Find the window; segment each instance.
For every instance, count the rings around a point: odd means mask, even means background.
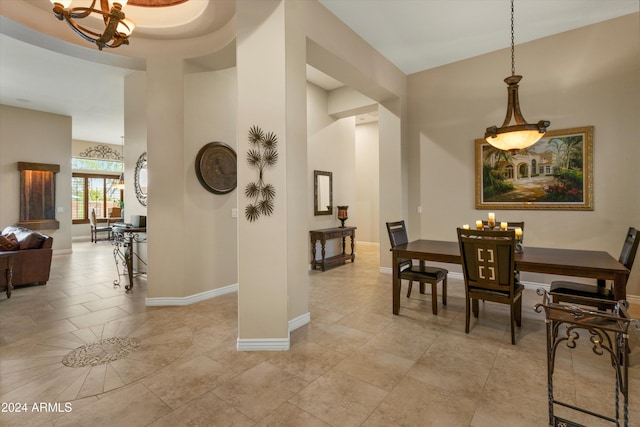
[[[91,209],[95,209],[97,219],[106,217],[109,208],[116,207],[120,207],[123,197],[123,191],[117,187],[119,180],[119,176],[100,174],[72,173],[72,219],[74,224],[79,223],[88,223]]]

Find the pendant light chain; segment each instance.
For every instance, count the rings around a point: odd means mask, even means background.
[[[511,0],[511,60],[512,68],[511,66],[512,76],[515,75],[515,59],[514,38],[514,0]]]
[[[509,150],[514,154],[521,150],[534,145],[545,134],[550,122],[545,120],[541,120],[536,124],[528,124],[524,118],[520,109],[518,93],[519,83],[522,78],[522,75],[515,75],[515,69],[514,4],[514,0],[511,0],[511,68],[512,74],[503,81],[507,83],[508,97],[507,112],[503,123],[501,127],[493,126],[486,128],[485,139],[492,146],[500,150]]]

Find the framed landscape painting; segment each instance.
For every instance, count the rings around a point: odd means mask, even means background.
[[[548,131],[542,139],[532,146],[514,153],[497,149],[482,139],[475,140],[476,180],[476,209],[541,209],[564,210],[593,210],[593,126],[568,129]]]

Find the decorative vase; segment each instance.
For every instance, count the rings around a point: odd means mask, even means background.
[[[344,224],[345,222],[348,218],[348,206],[337,206],[338,211],[337,216],[337,218],[341,221],[341,225],[340,228],[345,228]]]

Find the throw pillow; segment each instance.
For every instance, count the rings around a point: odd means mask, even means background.
[[[5,236],[0,236],[0,251],[13,251],[18,249],[19,245],[18,241],[14,233],[10,233],[9,235]]]
[[[32,232],[24,239],[20,242],[19,246],[20,250],[31,249],[38,249],[42,247],[44,241],[45,241],[46,237],[41,234],[37,232]]]

